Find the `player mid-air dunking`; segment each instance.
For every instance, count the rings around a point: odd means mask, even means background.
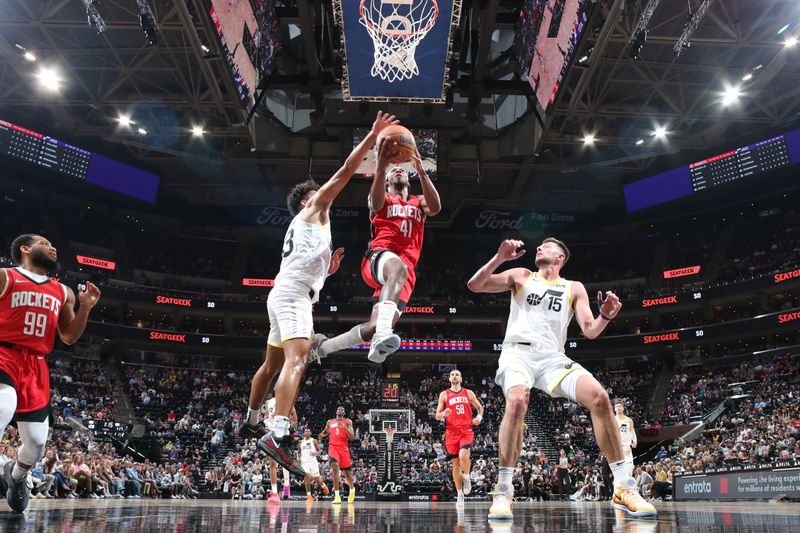
[[[383,129],[397,122],[394,116],[379,112],[370,132],[354,150],[333,177],[321,187],[311,180],[295,186],[287,198],[287,205],[293,218],[288,228],[284,239],[280,269],[268,298],[268,311],[270,326],[265,360],[254,377],[251,388],[247,418],[239,433],[245,436],[260,434],[258,426],[259,411],[269,387],[276,375],[280,372],[274,387],[276,401],[274,421],[274,428],[258,440],[258,448],[295,475],[305,477],[305,473],[293,460],[294,442],[289,435],[289,415],[296,399],[302,377],[306,369],[313,330],[312,306],[317,300],[326,278],[337,270],[343,256],[342,248],[331,254],[332,242],[329,210],[333,202],[348,182]]]
[[[18,450],[17,459],[5,463],[3,475],[8,486],[7,501],[13,512],[22,513],[27,506],[30,493],[27,486],[27,473],[43,455],[49,428],[50,380],[49,371],[45,358],[53,349],[56,331],[65,344],[75,344],[85,329],[90,311],[100,299],[100,290],[90,282],[80,291],[77,299],[81,306],[75,311],[76,298],[73,290],[47,275],[59,269],[56,248],[43,236],[23,233],[14,240],[11,247],[11,257],[19,266],[15,268],[0,269],[0,436],[13,418],[16,420],[22,445]]]
[[[368,359],[373,362],[380,363],[400,347],[400,338],[393,333],[393,327],[411,297],[416,281],[415,269],[421,253],[426,218],[438,214],[442,208],[437,190],[425,171],[418,150],[414,147],[413,161],[420,180],[423,195],[409,195],[410,184],[408,171],[401,166],[390,166],[388,159],[388,146],[384,143],[376,148],[377,158],[377,168],[368,199],[372,229],[372,237],[362,263],[361,273],[365,282],[375,290],[374,296],[379,302],[374,306],[370,322],[354,326],[351,330],[336,337],[325,340],[324,336],[318,335],[312,348],[320,358],[371,339]]]
[[[336,411],[336,418],[328,420],[323,431],[319,436],[320,440],[329,435],[328,452],[333,477],[334,491],[333,504],[341,504],[340,489],[340,470],[344,472],[345,479],[349,487],[348,503],[354,502],[356,494],[355,489],[355,482],[352,471],[352,463],[348,441],[355,438],[352,420],[344,417],[345,413],[344,407],[339,406]]]
[[[473,425],[479,425],[483,418],[483,406],[474,393],[470,390],[462,388],[462,378],[460,370],[454,369],[449,374],[450,388],[440,393],[435,416],[437,420],[444,420],[446,425],[445,436],[445,447],[452,466],[452,474],[457,493],[457,504],[464,504],[464,496],[471,492],[471,483],[469,475],[471,471],[470,458],[471,446],[474,439]],[[473,417],[473,406],[477,411],[477,415]]]
[[[632,475],[634,470],[634,462],[632,449],[637,447],[637,440],[633,420],[625,414],[625,408],[622,400],[616,400],[615,405],[615,416],[619,429],[621,442],[625,459],[627,463],[628,471],[628,475]]]
[[[614,292],[598,293],[599,316],[594,318],[586,289],[582,284],[561,278],[560,270],[569,258],[569,251],[564,243],[554,238],[546,238],[536,250],[536,273],[524,268],[513,268],[495,275],[495,270],[507,261],[517,259],[525,254],[524,243],[518,240],[504,240],[495,256],[475,273],[468,283],[469,289],[475,292],[496,293],[511,291],[510,314],[495,381],[502,388],[507,401],[499,433],[499,475],[488,519],[508,520],[512,518],[511,503],[513,499],[512,476],[521,451],[523,426],[531,389],[535,387],[551,396],[572,399],[590,410],[594,432],[600,449],[608,458],[615,482],[613,506],[634,516],[651,516],[656,514],[656,509],[638,494],[635,481],[628,473],[619,433],[607,392],[591,374],[564,354],[568,326],[574,314],[585,337],[595,340],[623,306]]]

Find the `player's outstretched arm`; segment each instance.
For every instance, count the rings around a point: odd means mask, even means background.
[[[369,133],[350,154],[343,165],[334,175],[331,179],[326,182],[306,205],[306,209],[311,209],[318,212],[329,209],[333,202],[356,171],[361,162],[376,141],[378,134],[385,128],[399,122],[394,116],[379,111],[377,116]]]
[[[633,420],[629,417],[630,432],[631,432],[632,437],[631,448],[636,448],[638,444],[638,441],[635,430]]]
[[[424,169],[419,151],[415,148],[414,161],[417,172],[419,176],[423,194],[421,198],[421,206],[426,216],[436,216],[441,210],[441,201],[437,189],[427,174]]]
[[[376,158],[376,172],[372,182],[368,198],[368,207],[371,212],[377,212],[381,210],[385,204],[386,192],[386,172],[389,162],[385,143],[382,142],[377,145],[375,150]]]
[[[600,307],[600,316],[595,318],[590,306],[588,294],[582,283],[578,282],[573,282],[572,287],[572,293],[576,318],[579,325],[585,337],[589,339],[595,339],[601,334],[611,319],[615,318],[621,310],[622,305],[618,297],[612,291],[607,291]],[[598,291],[598,300],[602,300],[602,293]]]
[[[87,281],[85,288],[79,289],[78,301],[80,302],[80,307],[76,314],[75,307],[76,298],[73,290],[67,286],[67,300],[60,313],[58,321],[58,329],[61,340],[66,344],[70,345],[75,343],[80,338],[86,327],[90,311],[98,303],[101,293],[100,289],[92,283]]]
[[[321,440],[326,437],[329,433],[330,420],[328,420],[324,429],[319,435],[319,439]]]
[[[497,293],[509,290],[515,290],[517,286],[523,284],[529,273],[528,269],[520,268],[514,268],[495,275],[495,270],[506,261],[518,259],[525,254],[524,243],[518,240],[504,240],[501,244],[496,255],[487,263],[476,272],[468,282],[467,286],[472,292],[481,293]]]

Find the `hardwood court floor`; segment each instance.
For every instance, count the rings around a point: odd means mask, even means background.
[[[0,532],[76,533],[81,532],[124,533],[179,532],[183,533],[274,532],[322,533],[369,532],[395,533],[406,532],[422,533],[443,532],[466,533],[489,531],[498,532],[595,532],[599,533],[708,532],[800,532],[800,504],[755,502],[741,503],[658,503],[659,515],[655,520],[626,518],[611,508],[609,502],[536,502],[515,504],[513,523],[492,525],[487,522],[488,502],[469,502],[461,510],[453,503],[417,503],[363,502],[333,507],[329,502],[283,502],[280,507],[269,507],[266,502],[213,500],[33,500],[24,516],[10,513],[4,502],[0,504]]]

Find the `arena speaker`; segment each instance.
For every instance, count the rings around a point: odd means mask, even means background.
[[[538,154],[542,144],[543,138],[543,129],[535,114],[531,113],[510,128],[508,132],[500,144],[500,158],[512,156],[532,156]]]
[[[292,137],[287,129],[277,124],[276,121],[263,117],[259,117],[253,119],[248,125],[249,133],[254,150],[260,152],[265,152],[288,153],[292,151]]]

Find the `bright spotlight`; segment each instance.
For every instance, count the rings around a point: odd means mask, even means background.
[[[639,146],[645,143],[644,139],[639,139],[634,143],[638,146]]]
[[[129,116],[125,115],[120,115],[117,119],[118,123],[122,126],[129,126],[133,123],[132,122]]]
[[[59,74],[54,68],[47,67],[43,67],[37,72],[37,77],[41,86],[45,89],[51,91],[57,91],[61,80]]]
[[[193,126],[191,131],[193,136],[199,137],[203,136],[205,132],[202,126],[197,125],[199,126]]]
[[[731,87],[727,88],[723,97],[722,102],[722,106],[728,106],[738,101],[740,94],[741,96],[740,89],[737,85],[737,87]]]
[[[35,62],[37,58],[36,57],[34,54],[29,51],[26,51],[23,56],[27,61],[31,62]]]
[[[787,38],[784,42],[785,47],[790,48],[794,47],[798,42],[798,38],[794,36],[792,36]]]
[[[666,128],[662,126],[657,126],[653,134],[657,139],[662,139],[666,138],[667,134],[667,132]]]
[[[590,145],[594,144],[595,140],[595,136],[592,134],[586,134],[583,139],[583,142],[588,145]]]
[[[137,132],[143,135],[146,135],[147,133],[146,129],[142,127],[139,127],[137,131],[139,131]]]
[[[745,82],[750,80],[753,78],[753,74],[751,73],[747,73],[749,74],[744,75],[742,79],[742,81],[746,81]]]

